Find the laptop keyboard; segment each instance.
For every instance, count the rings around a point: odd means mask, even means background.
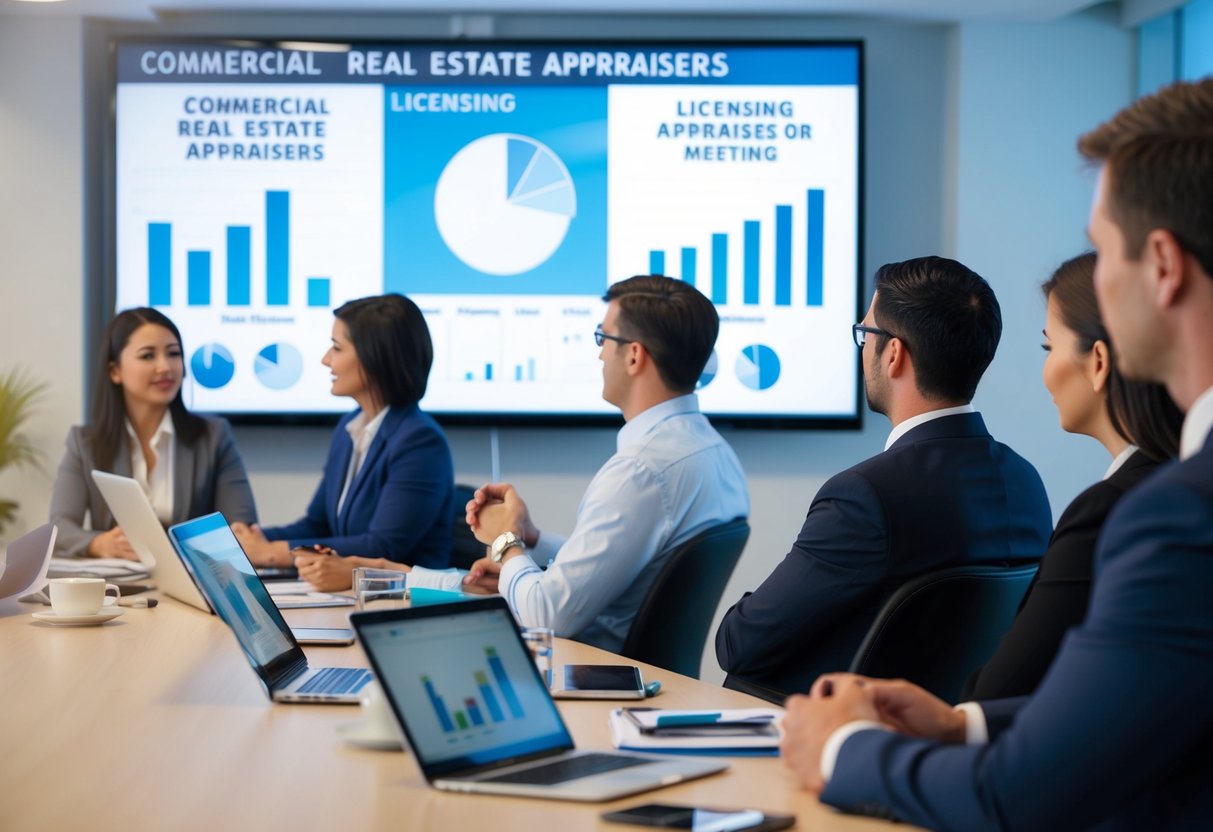
[[[298,688],[297,692],[303,694],[313,694],[328,695],[352,693],[361,689],[371,678],[370,670],[359,668],[341,668],[331,667],[322,669],[313,676],[303,685]]]
[[[537,785],[553,785],[596,774],[652,763],[652,759],[612,754],[586,754],[515,772],[484,779],[479,782]]]

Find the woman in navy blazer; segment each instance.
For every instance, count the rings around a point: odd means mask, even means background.
[[[454,506],[453,460],[444,433],[435,421],[417,406],[424,394],[433,357],[432,343],[423,315],[414,302],[397,293],[351,301],[335,310],[331,346],[322,360],[332,373],[332,394],[351,397],[360,407],[343,418],[334,432],[320,484],[303,517],[288,525],[266,528],[233,523],[233,528],[250,559],[257,565],[286,566],[297,562],[302,576],[325,588],[349,588],[353,560],[330,555],[368,555],[403,564],[442,568],[449,564]],[[297,558],[292,550],[303,546],[319,553]]]
[[[1098,310],[1094,288],[1095,253],[1087,253],[1065,262],[1042,287],[1047,303],[1044,349],[1048,354],[1041,374],[1058,410],[1062,429],[1098,439],[1115,461],[1103,479],[1078,495],[1062,513],[1014,623],[989,661],[971,676],[961,697],[966,701],[995,699],[1032,694],[1057,654],[1066,631],[1082,622],[1086,614],[1092,581],[1092,565],[1097,538],[1112,507],[1129,490],[1153,472],[1159,463],[1177,455],[1182,415],[1162,385],[1126,381],[1117,370],[1114,351]]]

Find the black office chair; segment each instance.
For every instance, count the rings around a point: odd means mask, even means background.
[[[703,650],[708,630],[725,587],[749,536],[750,528],[745,518],[738,518],[725,524],[708,529],[670,552],[644,599],[630,628],[621,652],[625,657],[662,667],[698,679]]]
[[[486,547],[476,539],[466,521],[466,505],[473,497],[476,488],[467,485],[455,484],[455,502],[453,513],[451,566],[466,570],[477,560],[485,556]]]
[[[953,567],[922,575],[904,584],[885,604],[858,649],[850,668],[851,672],[879,678],[906,678],[949,702],[956,702],[968,676],[991,657],[1004,633],[1008,630],[1037,568],[1036,562],[1022,565],[969,565]]]

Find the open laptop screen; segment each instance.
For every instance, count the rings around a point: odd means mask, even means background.
[[[553,701],[519,635],[503,598],[351,616],[369,659],[428,779],[455,771],[504,761],[524,759],[540,753],[573,749],[573,743]]]
[[[214,513],[169,528],[170,536],[182,559],[216,612],[229,626],[256,670],[265,678],[275,676],[284,663],[293,663],[303,656],[287,625],[221,513]]]

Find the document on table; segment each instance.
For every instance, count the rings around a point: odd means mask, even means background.
[[[265,587],[278,608],[299,608],[345,606],[355,605],[355,599],[349,596],[315,591],[307,581],[282,581],[266,583]]]

